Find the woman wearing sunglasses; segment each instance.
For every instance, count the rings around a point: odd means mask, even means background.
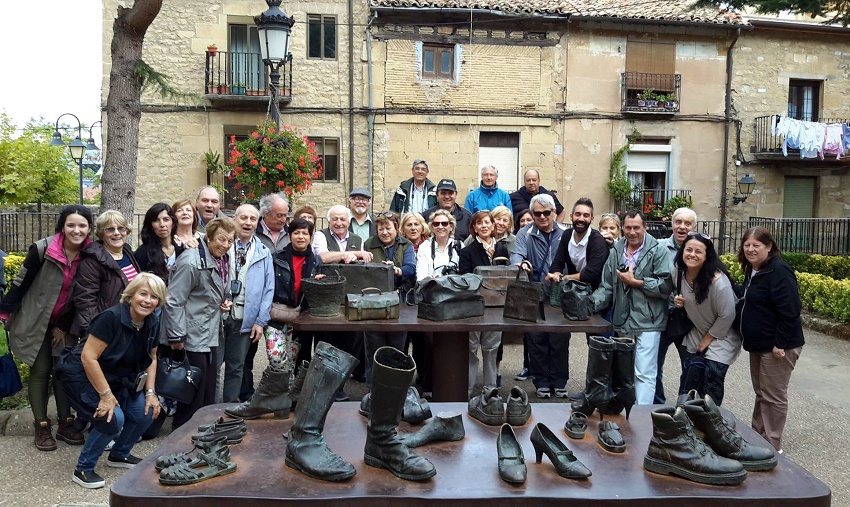
[[[123,214],[115,210],[108,210],[99,215],[95,223],[96,239],[81,251],[81,261],[74,278],[74,286],[71,299],[74,306],[74,318],[69,331],[71,336],[79,338],[87,336],[88,325],[95,316],[107,309],[120,303],[121,295],[128,285],[141,270],[134,256],[131,248],[127,243],[127,239],[132,229]]]
[[[431,238],[422,243],[417,254],[417,262],[416,277],[418,281],[428,277],[435,277],[447,274],[458,269],[459,257],[462,246],[454,237],[456,221],[449,211],[442,209],[437,209],[431,214],[429,227],[431,232]]]
[[[732,327],[735,316],[735,295],[727,272],[708,235],[695,231],[688,233],[674,260],[677,271],[673,276],[675,281],[682,277],[682,293],[674,296],[674,305],[679,308],[684,307],[694,326],[684,339],[683,344],[687,351],[685,359],[686,364],[695,355],[703,356],[706,368],[701,385],[686,385],[687,371],[683,371],[678,394],[685,394],[691,388],[696,388],[701,397],[708,394],[718,406],[723,402],[725,377],[729,367],[739,356],[741,349],[741,337]]]

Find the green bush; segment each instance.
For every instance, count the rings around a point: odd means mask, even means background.
[[[850,278],[850,257],[828,256],[813,254],[791,253],[782,253],[782,258],[786,262],[796,271],[823,275],[838,280],[846,279]]]
[[[744,280],[744,274],[739,263],[738,262],[735,254],[727,254],[721,256],[721,260],[725,265],[732,279],[738,284],[742,284]]]
[[[5,277],[8,285],[12,282],[20,269],[26,257],[14,254],[10,254],[5,257],[4,272]]]

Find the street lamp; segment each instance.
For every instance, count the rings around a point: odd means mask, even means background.
[[[280,8],[281,0],[266,0],[268,9],[254,18],[258,33],[260,42],[261,57],[265,65],[270,68],[271,89],[272,93],[270,99],[272,103],[271,113],[276,125],[277,131],[280,132],[280,112],[278,100],[278,93],[280,77],[279,69],[285,63],[292,59],[289,49],[291,34],[291,29],[295,22],[294,18],[286,15]]]
[[[747,174],[738,181],[738,191],[742,196],[733,196],[733,204],[736,205],[746,201],[746,200],[753,192],[756,185],[756,181],[751,175]]]
[[[96,144],[92,134],[94,128],[99,124],[102,131],[102,121],[98,120],[91,125],[89,129],[89,137],[86,144],[85,151],[100,151],[100,148]]]
[[[70,113],[64,113],[57,118],[55,125],[55,130],[49,145],[54,146],[68,146],[71,157],[77,162],[79,169],[79,204],[83,205],[83,167],[82,162],[86,147],[81,138],[82,128],[82,124],[77,116]],[[77,135],[70,144],[66,145],[59,131],[59,120],[65,115],[74,117],[78,123],[78,131]]]

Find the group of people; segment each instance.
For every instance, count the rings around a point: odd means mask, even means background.
[[[314,341],[325,341],[361,359],[364,369],[352,376],[371,387],[372,354],[383,345],[412,349],[420,370],[419,387],[430,392],[431,340],[425,333],[295,333],[290,321],[274,321],[270,314],[273,303],[296,311],[307,307],[301,282],[320,275],[322,265],[362,261],[391,264],[400,298],[420,280],[497,264],[530,265],[530,278],[543,284],[547,294],[565,278],[587,282],[594,290],[590,305],[612,323],[613,333],[636,341],[635,373],[637,404],[666,403],[661,372],[670,343],[664,333],[670,308],[684,307],[695,326],[676,347],[683,364],[691,355],[703,355],[707,364],[703,392],[722,404],[725,373],[743,349],[749,352],[755,403],[752,426],[779,450],[786,415],[788,381],[804,342],[796,280],[768,231],[757,227],[746,232],[737,255],[747,277],[742,287],[734,286],[707,235],[696,231],[697,215],[687,207],[676,210],[672,220],[673,236],[660,242],[648,234],[642,213],[630,210],[621,224],[618,215],[603,214],[596,230],[593,202],[585,198],[576,200],[569,215],[554,195],[541,186],[538,171],[526,170],[523,187],[510,195],[498,187],[496,167],[482,167],[480,184],[460,207],[454,180],[429,181],[427,161],[415,160],[409,178],[395,192],[390,212],[371,215],[371,192],[358,188],[350,193],[348,206],[332,206],[327,212],[327,227],[316,232],[317,212],[307,205],[290,214],[290,203],[282,193],[263,196],[258,207],[243,203],[230,218],[221,213],[221,198],[215,187],[202,187],[196,199],[154,204],[143,217],[140,246],[133,251],[127,241],[133,229],[121,212],[106,210],[95,219],[88,208],[72,204],[62,209],[53,236],[33,243],[0,308],[15,356],[31,366],[29,393],[34,419],[36,448],[47,451],[57,449],[56,440],[83,446],[72,480],[87,488],[103,487],[104,481],[94,470],[100,454],[112,443],[107,465],[130,468],[140,460],[129,452],[164,409],[155,388],[157,354],[185,358],[202,372],[197,394],[189,403],[176,402],[172,427],[184,425],[200,407],[218,402],[237,403],[229,412],[254,416],[267,384],[289,383],[302,361],[309,360]],[[516,379],[532,378],[539,398],[580,396],[567,392],[570,335],[566,333],[525,333],[523,369]],[[469,392],[475,385],[481,349],[484,386],[495,387],[500,383],[501,335],[497,332],[475,332],[469,336]],[[270,363],[259,386],[253,386],[253,360],[262,342]],[[59,414],[55,435],[46,409],[51,381]],[[342,387],[334,398],[349,399]],[[680,277],[682,291],[673,291]]]

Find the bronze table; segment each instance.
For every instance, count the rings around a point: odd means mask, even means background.
[[[432,383],[433,401],[467,401],[468,365],[468,333],[472,331],[532,332],[569,333],[605,333],[611,325],[597,314],[584,321],[570,321],[565,319],[560,309],[545,305],[546,322],[535,323],[503,318],[503,308],[487,307],[483,316],[442,322],[438,322],[417,318],[417,307],[401,305],[399,319],[383,320],[348,321],[341,315],[329,318],[312,316],[307,312],[300,315],[294,323],[295,330],[312,331],[370,331],[393,332],[413,331],[433,333],[433,362],[435,366]]]
[[[503,482],[498,476],[496,443],[499,427],[486,426],[466,415],[466,403],[432,403],[432,412],[451,411],[464,413],[465,440],[430,444],[413,451],[432,460],[438,475],[422,483],[398,479],[389,472],[365,465],[363,457],[367,420],[358,413],[356,401],[333,404],[323,434],[330,448],[352,464],[358,472],[351,480],[335,483],[312,479],[284,464],[285,441],[282,437],[294,420],[259,419],[247,422],[248,432],[242,443],[230,447],[236,472],[189,486],[162,486],[154,467],[156,456],[191,449],[190,436],[199,424],[212,422],[223,413],[224,404],[202,408],[191,421],[166,438],[157,450],[113,484],[110,496],[110,507],[270,507],[274,505],[353,507],[445,507],[458,505],[473,507],[514,507],[519,504],[540,507],[578,507],[619,506],[642,507],[674,506],[719,507],[735,506],[758,507],[829,507],[831,494],[829,488],[797,464],[780,456],[777,468],[767,472],[749,472],[746,480],[737,486],[709,486],[644,471],[643,460],[651,434],[650,406],[635,406],[628,422],[621,416],[605,416],[618,423],[628,448],[624,454],[607,453],[596,443],[598,416],[590,419],[584,440],[567,439],[562,428],[571,408],[565,403],[532,404],[532,417],[526,425],[514,428],[525,456],[528,472],[527,482],[516,486]],[[538,465],[529,438],[535,423],[544,422],[594,474],[586,481],[560,478],[546,456]],[[739,420],[736,427],[749,441],[762,446],[769,445]],[[399,433],[414,432],[416,428],[401,422]]]

